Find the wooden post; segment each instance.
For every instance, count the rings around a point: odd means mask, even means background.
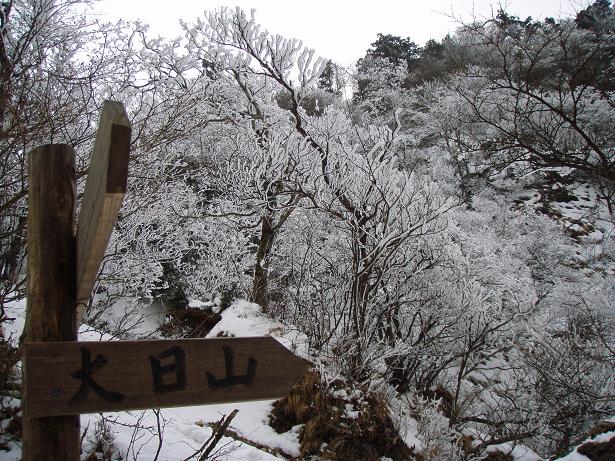
[[[29,188],[27,258],[27,306],[25,336],[26,342],[36,342],[76,341],[75,303],[75,292],[76,286],[74,222],[75,188],[75,156],[72,147],[62,144],[44,146],[33,150],[28,154]],[[24,360],[23,389],[23,461],[59,460],[78,461],[80,453],[79,415],[35,418],[29,416],[26,376],[27,360]]]
[[[115,101],[105,101],[103,105],[80,212],[76,239],[77,277],[77,325],[80,325],[91,295],[104,254],[112,232],[126,191],[131,137],[131,126],[122,103]]]

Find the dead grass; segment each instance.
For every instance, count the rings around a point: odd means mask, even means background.
[[[164,324],[159,328],[163,336],[173,338],[201,338],[206,336],[211,330],[221,319],[220,314],[215,313],[208,309],[193,308],[187,307],[186,308],[176,309],[170,311]]]
[[[594,437],[600,434],[612,431],[615,431],[615,422],[607,421],[601,421],[593,426],[591,430],[587,434],[585,438],[590,437]]]
[[[514,457],[511,454],[505,453],[498,451],[493,451],[495,452],[490,452],[482,459],[485,461],[514,461]]]
[[[604,442],[597,442],[589,441],[584,443],[578,447],[577,451],[588,458],[592,461],[615,461],[615,436],[608,441]],[[615,431],[615,422],[607,421],[600,421],[589,430],[582,438],[593,438],[601,434],[608,432]]]
[[[578,447],[577,451],[588,458],[592,461],[615,461],[615,436],[608,441],[600,443],[598,442],[587,442]]]
[[[317,455],[320,459],[333,460],[357,460],[374,461],[387,457],[395,461],[409,460],[414,459],[413,451],[407,447],[401,439],[390,417],[386,403],[377,395],[366,393],[359,387],[338,380],[325,388],[317,372],[310,370],[299,384],[294,387],[288,396],[275,402],[269,424],[279,432],[285,432],[297,424],[304,424],[299,437],[302,457]]]

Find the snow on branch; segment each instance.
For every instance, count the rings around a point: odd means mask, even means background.
[[[272,78],[290,91],[295,91],[299,94],[314,84],[326,65],[326,60],[315,56],[314,50],[304,47],[302,41],[295,39],[288,39],[278,35],[271,34],[255,22],[255,11],[252,9],[250,16],[238,7],[234,10],[222,8],[211,12],[207,12],[204,19],[199,19],[193,27],[184,26],[192,50],[198,53],[203,61],[222,70],[236,69],[248,73]],[[293,85],[292,77],[297,77],[298,86]]]

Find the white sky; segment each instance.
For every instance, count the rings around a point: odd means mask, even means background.
[[[468,21],[474,13],[477,17],[490,17],[492,11],[497,11],[499,3],[491,0],[309,0],[300,2],[295,0],[101,0],[96,9],[110,19],[122,18],[128,20],[140,19],[151,26],[152,33],[166,37],[173,37],[181,34],[178,22],[180,18],[189,22],[202,15],[203,11],[214,9],[220,6],[238,6],[247,11],[256,8],[256,20],[270,32],[303,40],[304,44],[315,49],[317,54],[345,65],[351,64],[364,55],[370,44],[376,40],[378,33],[391,34],[409,38],[420,45],[430,38],[440,39],[457,28],[455,22],[447,16],[452,14]],[[535,19],[551,16],[555,18],[572,15],[587,4],[588,0],[510,0],[500,2],[507,6],[507,12],[523,18],[531,16]]]

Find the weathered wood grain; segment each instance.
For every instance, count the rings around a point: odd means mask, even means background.
[[[77,238],[77,301],[79,305],[78,322],[80,324],[84,308],[88,303],[108,242],[112,232],[126,191],[131,133],[131,126],[122,103],[113,101],[104,101],[94,148],[88,174],[78,221]]]
[[[75,251],[74,228],[75,178],[75,158],[73,149],[66,144],[41,146],[28,154],[29,189],[28,203],[27,270],[27,304],[25,334],[25,342],[64,341],[76,341],[75,306]],[[74,461],[79,460],[79,416],[65,416],[42,418],[34,410],[36,397],[29,394],[27,379],[24,375],[23,381],[23,461],[63,460]],[[24,363],[24,374],[37,367],[26,359]]]
[[[106,342],[26,343],[26,357],[29,365],[27,381],[30,411],[39,416],[181,406],[277,398],[284,395],[298,382],[309,367],[309,363],[297,357],[271,337],[255,337],[251,338],[229,338]]]

